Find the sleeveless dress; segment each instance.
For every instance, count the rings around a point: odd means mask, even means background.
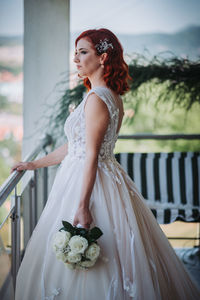
[[[132,300],[200,300],[200,290],[174,251],[142,196],[138,191],[134,183],[114,157],[113,151],[118,134],[116,133],[118,124],[119,112],[110,89],[105,87],[94,87],[86,95],[78,106],[67,118],[64,126],[64,130],[68,140],[68,153],[63,160],[57,171],[55,179],[45,207],[27,245],[24,257],[18,272],[16,284],[16,300]],[[99,152],[97,173],[90,201],[90,209],[93,219],[91,227],[96,226],[100,227],[103,233],[98,242],[101,248],[101,255],[94,267],[87,270],[71,270],[58,260],[52,250],[51,243],[52,235],[62,227],[62,219],[72,223],[79,203],[83,177],[85,153],[85,120],[84,109],[87,98],[91,93],[95,93],[106,103],[110,116],[110,121]]]

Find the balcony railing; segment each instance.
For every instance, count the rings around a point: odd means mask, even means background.
[[[127,139],[146,140],[175,140],[179,139],[190,140],[200,140],[200,134],[134,134],[132,135],[120,135],[119,134],[118,139]]]
[[[3,275],[1,272],[0,284],[1,282],[0,291],[0,299],[14,299],[14,294],[17,274],[22,258],[22,256],[25,250],[25,245],[27,243],[37,222],[37,208],[38,200],[37,202],[38,174],[38,170],[34,170],[34,174],[25,185],[21,194],[18,193],[17,185],[25,175],[26,170],[19,172],[15,171],[11,174],[0,188],[0,209],[5,204],[6,200],[10,200],[10,208],[2,223],[0,225],[0,233],[5,233],[5,231],[11,230],[11,243],[10,247],[11,251],[9,251],[9,245],[5,246],[0,234],[0,258],[6,258],[7,260],[6,270]],[[38,145],[24,160],[25,162],[34,160],[43,150],[46,152],[45,147],[51,144],[51,136],[47,136],[42,139]],[[23,197],[29,208],[28,216],[29,222],[28,226],[24,227],[24,240],[21,239],[21,221],[25,220],[21,218],[22,212],[22,201]],[[47,200],[48,175],[47,168],[43,168],[43,190],[43,207]],[[14,191],[14,195],[9,198],[10,194]],[[11,224],[8,224],[10,220]]]
[[[14,195],[11,196],[11,201],[10,209],[0,226],[0,234],[10,219],[11,224],[9,224],[11,228],[11,245],[10,247],[11,251],[9,254],[9,248],[6,249],[0,236],[0,257],[3,255],[7,256],[11,262],[7,269],[7,272],[0,282],[0,299],[14,299],[14,294],[16,282],[16,278],[19,267],[24,254],[26,245],[38,221],[38,205],[40,205],[42,210],[46,203],[48,195],[48,168],[44,168],[39,170],[34,170],[33,175],[24,187],[23,192],[19,194],[17,185],[25,175],[26,171],[18,172],[16,171],[12,173],[0,188],[0,209],[4,205],[7,199],[9,199],[11,193],[14,191]],[[200,140],[200,134],[187,134],[163,135],[141,134],[137,134],[133,135],[127,135],[119,136],[119,139],[143,139],[166,140],[185,139],[189,140],[196,139]],[[48,136],[41,140],[41,141],[31,154],[26,157],[23,161],[33,161],[42,151],[46,151],[46,146],[50,145],[52,141],[50,136]],[[43,201],[38,201],[38,185],[42,185],[43,197]],[[23,232],[24,236],[22,240],[22,233],[21,226],[25,219],[26,227]],[[26,210],[22,212],[25,208],[23,205],[24,201],[28,207],[28,211],[26,205]],[[41,178],[39,178],[39,172],[43,172]],[[178,237],[174,237],[171,239],[181,239]],[[199,237],[192,239],[199,239]],[[182,238],[187,239],[187,237]]]

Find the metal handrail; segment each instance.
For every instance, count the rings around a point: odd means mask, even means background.
[[[140,134],[124,135],[120,135],[119,134],[118,139],[144,139],[153,140],[171,140],[182,139],[191,140],[196,139],[200,139],[200,134],[147,134],[144,133]]]
[[[12,191],[20,180],[24,175],[27,170],[24,170],[19,173],[20,172],[14,171],[12,174],[11,173],[7,179],[0,188],[0,206],[4,203],[7,198]],[[47,135],[45,137],[41,139],[40,143],[38,145],[31,153],[27,155],[23,161],[26,162],[31,161],[39,154],[41,150],[52,143],[52,140],[51,136]]]
[[[1,229],[9,216],[12,220],[11,227],[11,271],[13,283],[14,291],[15,291],[17,273],[21,262],[21,251],[20,247],[21,237],[21,224],[20,226],[21,220],[21,199],[22,195],[17,195],[17,185],[20,180],[25,174],[26,170],[20,171],[22,172],[15,171],[10,175],[0,188],[0,208],[6,200],[10,194],[15,188],[14,203],[12,203],[12,207],[4,220],[0,226]],[[44,136],[46,137],[41,138],[39,143],[37,147],[29,154],[25,157],[24,162],[33,161],[41,151],[41,150],[52,143],[52,138],[48,135]],[[33,230],[36,223],[35,205],[37,205],[36,201],[37,201],[36,191],[37,191],[35,184],[32,188],[35,190],[35,195],[33,200],[31,194],[31,204],[35,207],[31,207],[30,220],[30,225],[31,230],[30,235]],[[36,183],[36,170],[34,170],[34,179]],[[25,185],[26,187],[32,183],[33,179]],[[47,187],[46,182],[46,178],[44,178],[45,181],[45,187]],[[48,174],[46,172],[44,177]],[[45,196],[47,193],[45,190]],[[33,204],[32,199],[34,202]]]

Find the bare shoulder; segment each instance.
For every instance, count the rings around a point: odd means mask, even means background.
[[[87,113],[100,114],[108,115],[109,117],[109,112],[106,104],[96,93],[92,92],[87,98],[85,105],[85,112]]]
[[[91,136],[94,140],[98,140],[103,137],[107,129],[109,123],[110,115],[109,117],[109,112],[107,106],[104,102],[99,96],[94,93],[92,93],[87,97],[85,105],[85,116],[86,132],[86,136],[91,138]]]

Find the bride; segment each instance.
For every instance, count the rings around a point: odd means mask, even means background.
[[[124,113],[122,100],[120,96],[128,91],[128,67],[123,58],[123,49],[117,37],[108,29],[86,30],[76,39],[74,60],[80,77],[84,78],[84,84],[88,88],[88,92],[81,102],[65,121],[64,129],[68,142],[46,156],[37,160],[29,162],[19,162],[13,166],[12,171],[31,170],[61,163],[59,167],[46,205],[35,228],[26,248],[25,254],[17,275],[15,300],[123,300],[195,300],[200,299],[200,292],[196,282],[192,279],[181,261],[180,261],[134,183],[116,160],[113,151],[122,122]],[[98,241],[101,249],[101,254],[94,266],[87,270],[71,270],[56,258],[52,250],[52,237],[62,226],[62,219],[87,229],[97,226],[102,230],[103,234]]]

